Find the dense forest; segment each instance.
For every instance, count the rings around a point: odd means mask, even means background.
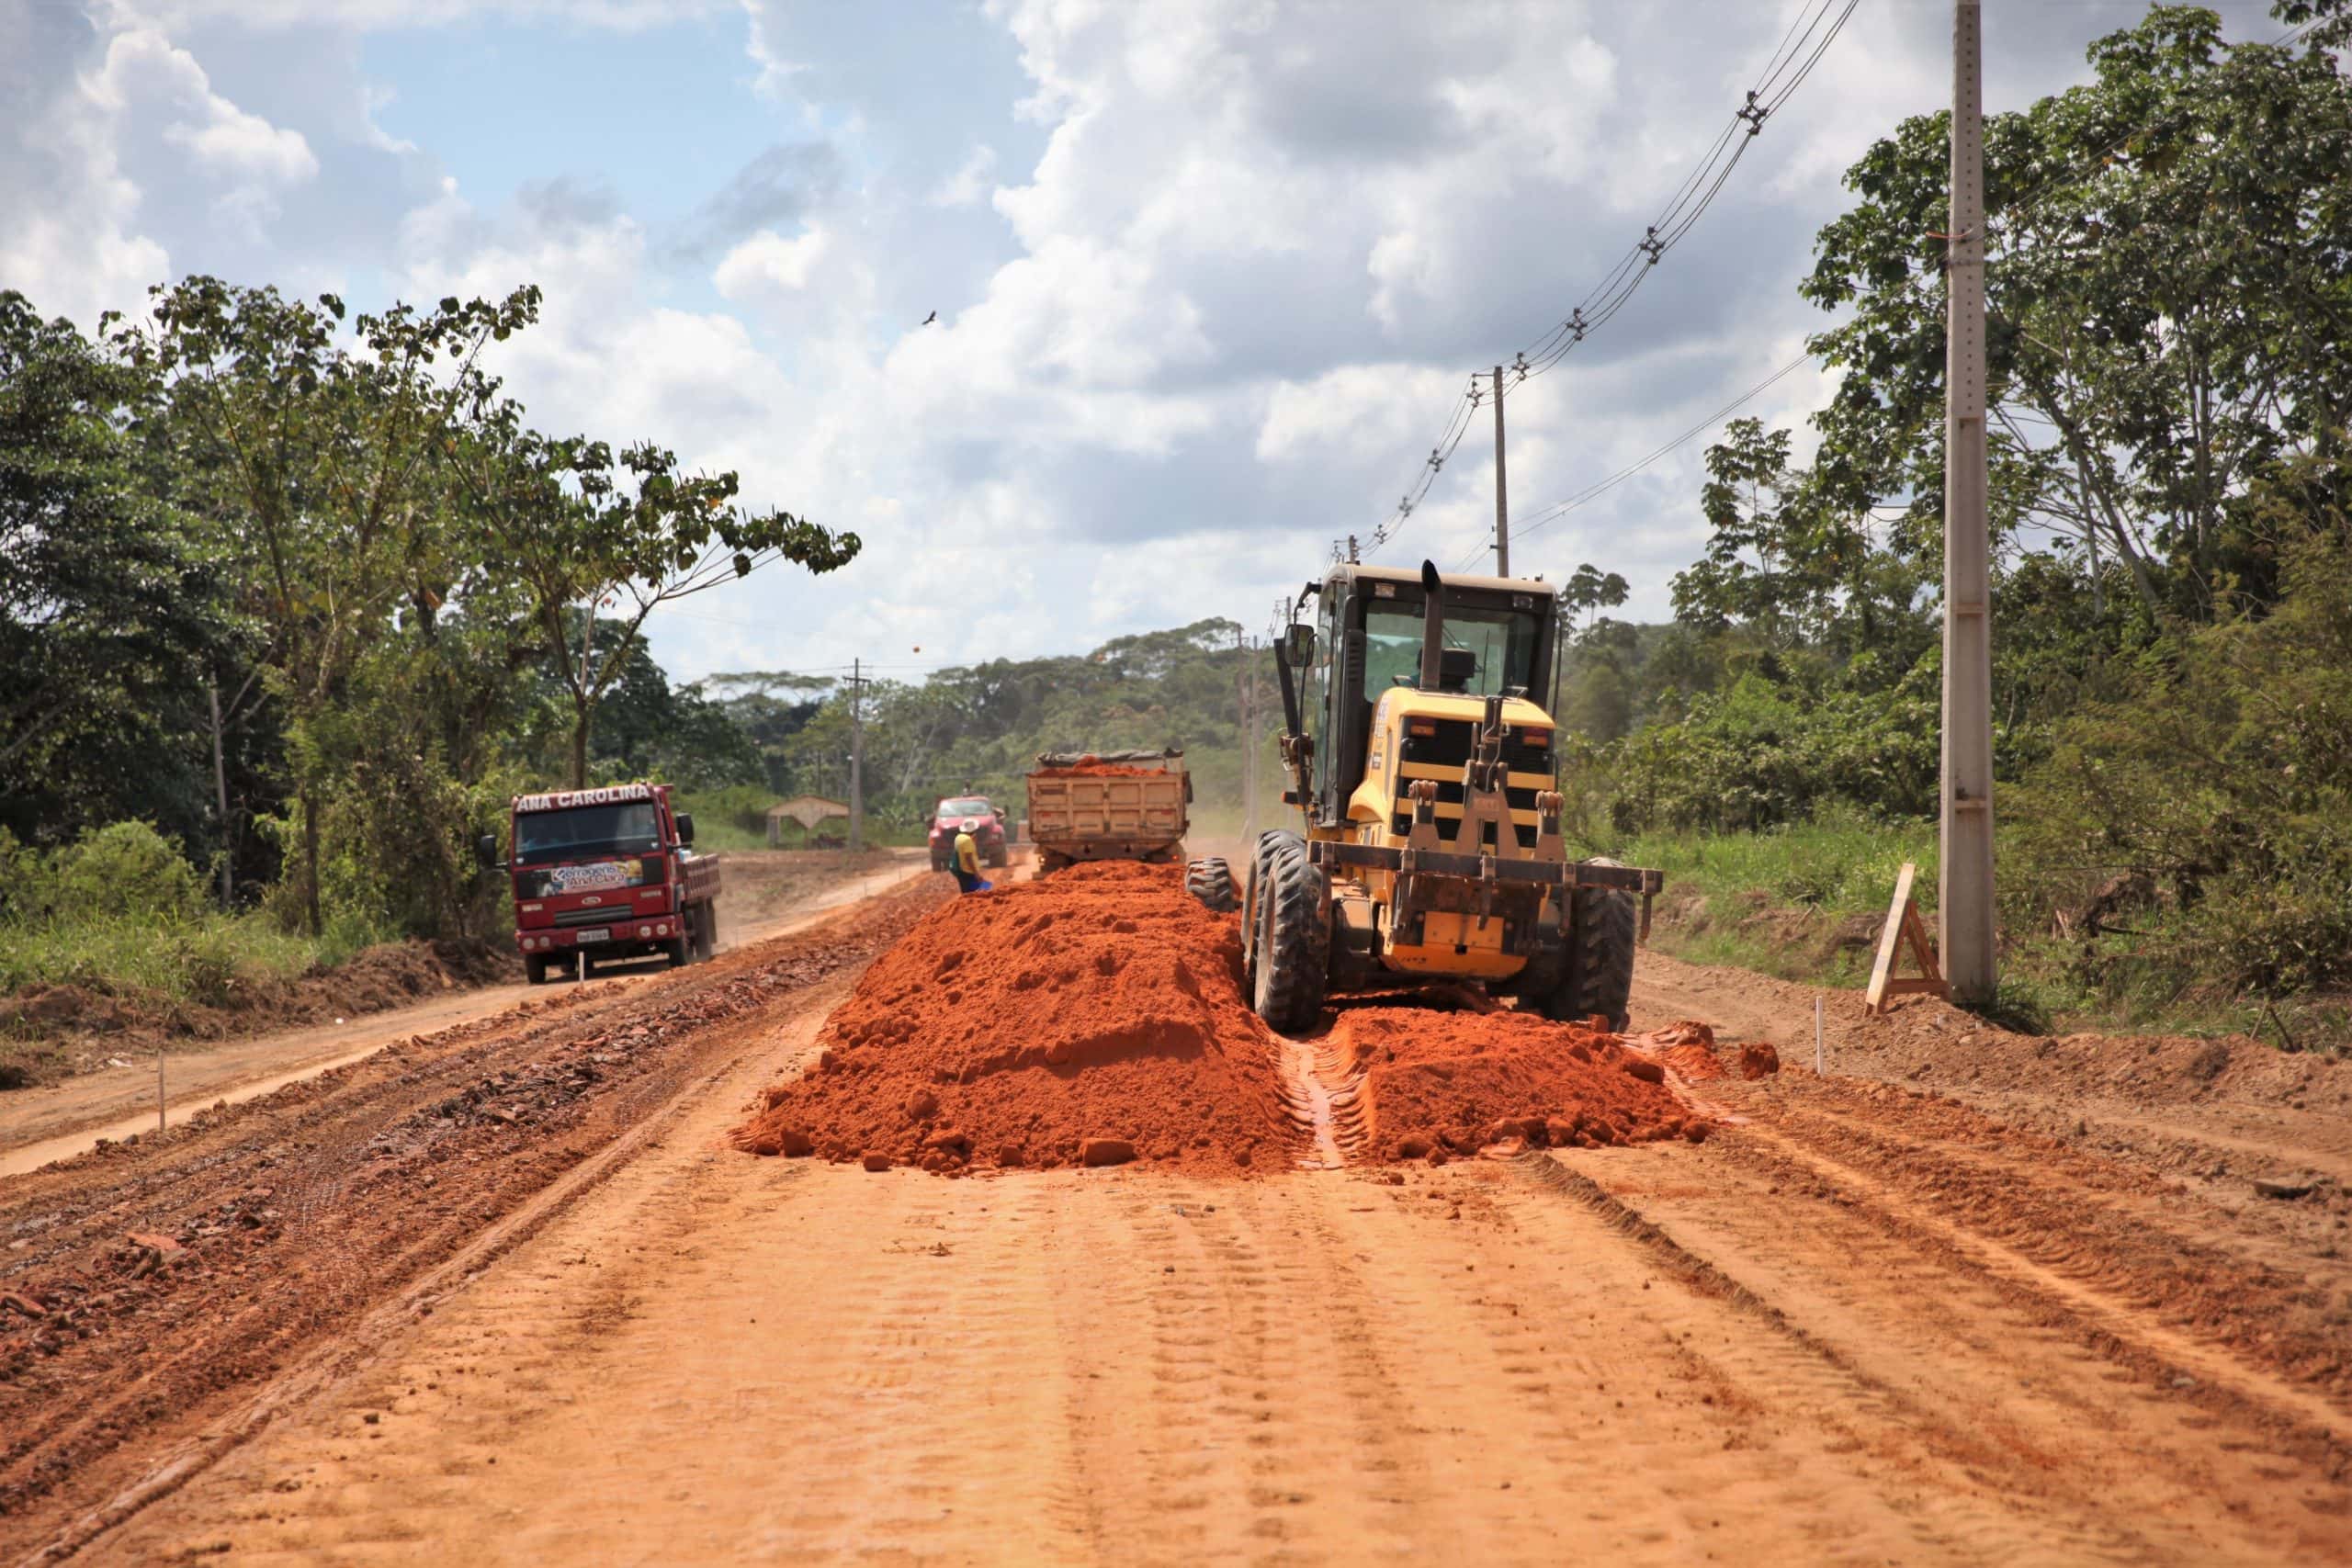
[[[344,307],[195,278],[157,290],[150,317],[85,334],[0,294],[0,658],[36,675],[0,693],[0,852],[34,870],[0,881],[1,919],[36,920],[81,855],[144,833],[175,851],[212,898],[291,931],[456,933],[492,921],[464,847],[523,784],[660,775],[748,812],[781,794],[844,792],[854,702],[871,819],[910,828],[941,791],[1012,791],[1032,753],[1046,747],[1185,746],[1213,813],[1238,806],[1245,688],[1256,665],[1261,790],[1273,788],[1272,665],[1223,620],[1116,639],[1083,655],[989,662],[899,684],[749,671],[679,686],[649,656],[643,626],[662,604],[763,565],[825,572],[856,553],[856,536],[738,506],[736,475],[692,476],[659,448],[540,436],[491,376],[496,344],[536,316],[537,292],[344,320]],[[2010,931],[2041,932],[2117,881],[2149,916],[2136,942],[2084,948],[2086,974],[2150,964],[2261,996],[2352,985],[2352,88],[2340,66],[2345,8],[2290,2],[2286,21],[2332,15],[2290,45],[2226,44],[2212,12],[2165,6],[2092,48],[2092,81],[1986,126],[1998,814]],[[1670,625],[1620,620],[1629,585],[1589,566],[1567,579],[1564,784],[1586,844],[1606,849],[1637,834],[1774,832],[1831,814],[1917,824],[1935,807],[1939,686],[1945,116],[1905,121],[1849,171],[1851,208],[1823,229],[1802,294],[1826,313],[1811,348],[1837,375],[1834,398],[1797,429],[1735,420],[1705,455],[1706,553],[1673,581]]]

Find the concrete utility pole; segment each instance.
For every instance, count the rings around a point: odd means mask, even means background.
[[[1498,576],[1508,577],[1510,573],[1505,440],[1503,367],[1496,366],[1493,371],[1493,386],[1495,425],[1496,515],[1495,548]]]
[[[1951,213],[1947,271],[1948,335],[1946,443],[1944,621],[1939,905],[1939,960],[1957,998],[1988,1000],[1996,990],[1984,331],[1981,0],[1955,0]]]
[[[862,851],[864,809],[862,781],[863,739],[862,717],[862,661],[854,658],[851,685],[851,709],[853,734],[850,771],[848,848],[854,853]]]

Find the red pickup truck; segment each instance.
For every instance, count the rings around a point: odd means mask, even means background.
[[[668,784],[637,784],[515,796],[512,804],[510,860],[498,860],[496,835],[483,835],[476,848],[484,868],[507,872],[511,878],[518,944],[531,984],[544,983],[552,971],[571,971],[579,958],[592,964],[660,953],[677,967],[715,953],[720,870],[717,858],[694,853],[692,815],[673,812]]]

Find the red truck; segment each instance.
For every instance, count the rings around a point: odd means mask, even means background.
[[[987,865],[999,868],[1009,864],[1009,840],[1003,813],[983,795],[962,795],[939,799],[928,826],[927,841],[933,869],[939,872],[950,868],[956,836],[968,823],[975,839],[976,848]]]
[[[592,964],[662,953],[674,968],[715,953],[720,870],[717,857],[695,854],[692,815],[673,811],[670,785],[639,783],[516,796],[512,802],[510,861],[498,860],[496,835],[482,835],[476,849],[484,867],[510,874],[518,944],[531,984],[545,983],[551,971],[571,971],[577,958]]]

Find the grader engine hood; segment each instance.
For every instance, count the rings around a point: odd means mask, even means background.
[[[1485,698],[1393,688],[1376,706],[1365,778],[1351,803],[1350,818],[1360,826],[1377,823],[1385,835],[1401,842],[1413,833],[1416,786],[1428,785],[1428,814],[1439,836],[1452,844],[1466,818],[1510,824],[1515,835],[1491,829],[1461,848],[1474,853],[1478,843],[1504,855],[1517,855],[1533,844],[1540,827],[1540,795],[1552,787],[1553,722],[1535,704],[1517,697]],[[1471,776],[1491,716],[1496,729],[1493,765],[1479,780]]]

